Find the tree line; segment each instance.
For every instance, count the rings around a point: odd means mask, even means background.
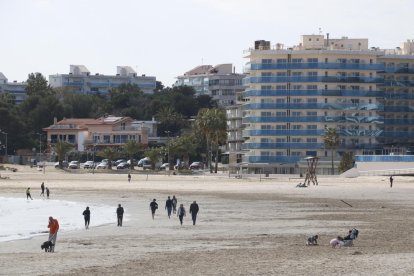
[[[126,116],[139,120],[150,120],[154,117],[159,123],[157,131],[159,136],[169,136],[174,137],[168,144],[171,153],[180,152],[181,158],[186,159],[193,155],[203,156],[208,160],[212,160],[212,150],[218,156],[217,147],[225,141],[225,132],[226,126],[225,113],[209,95],[196,96],[193,88],[188,86],[176,87],[163,87],[162,83],[158,82],[155,94],[144,94],[137,85],[129,84],[123,84],[106,94],[85,94],[75,93],[65,88],[52,88],[41,73],[32,73],[28,75],[26,91],[28,96],[21,104],[17,105],[12,95],[5,93],[0,94],[0,129],[8,134],[8,153],[12,154],[18,149],[29,149],[38,147],[41,130],[53,123],[55,117],[58,121],[64,118],[97,118],[105,115]],[[44,135],[42,141],[42,148],[46,148],[46,140]],[[221,134],[213,133],[216,129],[221,126]],[[211,119],[215,116],[220,119]],[[211,113],[208,117],[206,113]]]

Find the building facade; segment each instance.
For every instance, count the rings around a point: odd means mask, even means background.
[[[201,95],[207,95],[212,96],[213,99],[217,101],[220,106],[227,106],[235,104],[236,98],[236,94],[244,90],[242,79],[246,76],[243,74],[238,74],[234,73],[232,64],[221,64],[216,66],[206,65],[201,65],[187,72],[183,75],[177,77],[177,80],[174,86],[182,86],[184,85],[193,87],[196,92],[196,96]]]
[[[97,150],[109,147],[119,148],[126,144],[128,140],[133,140],[139,143],[146,145],[148,144],[148,129],[142,124],[136,124],[132,118],[128,117],[122,117],[106,116],[96,119],[64,119],[58,122],[57,121],[52,125],[43,129],[47,134],[47,138],[48,146],[55,144],[58,141],[64,141],[71,144],[79,151],[91,150],[93,147]]]
[[[137,74],[130,66],[117,66],[117,74],[115,75],[91,74],[89,70],[83,65],[70,65],[70,70],[69,74],[65,74],[49,75],[49,84],[54,88],[63,88],[68,91],[71,92],[87,94],[93,94],[97,93],[106,94],[112,89],[116,88],[122,84],[133,84],[138,86],[145,94],[153,94],[156,87],[156,78],[151,76],[137,76]]]
[[[15,98],[15,103],[18,104],[22,103],[26,98],[27,96],[26,90],[27,84],[26,82],[20,82],[20,83],[16,81],[10,83],[3,73],[0,72],[0,93],[7,93],[11,95]]]
[[[252,170],[265,168],[269,173],[298,173],[306,170],[303,158],[310,156],[320,157],[320,173],[330,173],[330,150],[325,147],[323,139],[326,128],[335,128],[341,140],[333,155],[337,161],[346,152],[352,152],[359,155],[372,154],[383,154],[389,147],[399,147],[401,151],[408,151],[413,145],[414,130],[410,125],[414,118],[413,85],[413,65],[411,55],[393,57],[378,48],[368,48],[368,39],[330,39],[321,35],[303,35],[300,45],[285,49],[281,43],[272,48],[269,41],[256,41],[254,48],[247,50],[248,62],[246,66],[248,75],[245,80],[246,90],[243,94],[245,102],[242,106],[244,130],[243,134],[245,141],[242,147],[247,151],[243,160]],[[406,48],[412,47],[410,43]]]

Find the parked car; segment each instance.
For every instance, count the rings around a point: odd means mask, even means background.
[[[92,161],[86,161],[83,166],[84,169],[90,169],[94,167],[94,162]]]
[[[126,162],[123,162],[119,164],[115,167],[118,169],[127,169],[131,166]]]
[[[199,170],[204,168],[204,166],[202,162],[194,162],[190,164],[189,169],[192,170]]]
[[[165,169],[169,168],[169,163],[164,163],[158,168],[161,170],[167,170]]]
[[[120,159],[116,161],[115,160],[114,165],[117,166],[122,163],[126,163],[128,161],[124,159]]]
[[[134,166],[137,166],[138,165],[138,161],[136,159],[132,159],[132,162]],[[131,164],[131,160],[130,158],[127,162],[130,166]]]
[[[68,166],[68,168],[73,169],[78,169],[80,166],[79,161],[71,161]]]
[[[62,160],[62,166],[63,168],[67,168],[69,164],[68,163],[68,162],[64,160],[63,162]],[[56,162],[54,165],[55,168],[59,168],[59,162]]]
[[[147,157],[144,158],[139,160],[137,164],[138,167],[143,167],[144,164],[148,164],[148,163],[150,164],[151,162],[149,158]]]
[[[103,162],[99,163],[96,167],[96,169],[107,169],[108,167],[108,162]]]

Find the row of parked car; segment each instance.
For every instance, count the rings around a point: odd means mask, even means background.
[[[98,163],[91,161],[87,161],[82,164],[78,161],[72,161],[68,163],[68,162],[64,160],[62,164],[64,168],[74,169],[78,169],[82,167],[84,169],[93,169],[91,168],[100,169],[109,169],[109,159],[104,159]],[[131,166],[131,160],[119,159],[111,163],[112,167],[116,167],[118,169],[129,169]],[[152,164],[149,158],[146,157],[138,161],[134,159],[132,161],[135,166],[141,167],[145,170],[146,169],[152,169]],[[204,168],[203,162],[193,162],[189,167],[190,170],[197,170]],[[155,167],[160,170],[165,170],[169,167],[169,163],[164,163]],[[55,168],[59,168],[59,162],[55,163]],[[175,166],[173,167],[176,169],[179,167]]]

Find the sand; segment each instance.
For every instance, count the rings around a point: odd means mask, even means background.
[[[126,173],[114,174],[66,173],[49,167],[45,173],[26,167],[19,167],[18,172],[2,171],[2,176],[11,177],[6,180],[0,180],[0,196],[23,197],[27,186],[32,187],[32,195],[36,195],[42,181],[51,188],[51,198],[94,203],[103,203],[114,206],[114,221],[110,224],[93,228],[93,209],[90,230],[60,231],[55,254],[40,251],[40,244],[48,238],[41,236],[30,239],[0,243],[0,275],[414,275],[414,213],[413,209],[414,179],[410,177],[394,177],[394,185],[391,190],[387,177],[363,177],[350,179],[338,177],[319,177],[320,185],[307,188],[295,188],[300,179],[290,176],[277,175],[262,179],[257,176],[241,179],[229,178],[227,174],[189,176],[132,174],[132,183],[128,183]],[[191,224],[191,218],[188,214],[182,227],[177,217],[168,218],[164,207],[167,196],[175,194],[187,210],[194,199],[199,203],[200,211],[196,227]],[[360,234],[353,247],[333,249],[329,246],[329,241],[338,235],[344,236],[351,227],[358,227]],[[122,204],[131,219],[121,227],[116,226],[115,210],[118,203]],[[311,234],[320,234],[319,246],[305,246],[306,237]],[[160,206],[153,221],[148,206],[151,198],[156,198]]]

